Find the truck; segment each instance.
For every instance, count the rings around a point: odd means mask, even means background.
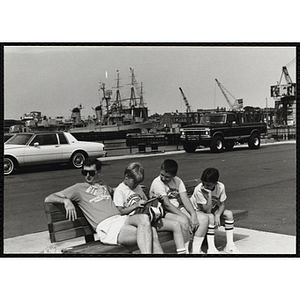
[[[253,122],[245,123],[241,122],[235,112],[218,112],[214,113],[208,113],[202,116],[200,123],[187,125],[180,129],[180,139],[186,152],[191,153],[195,152],[198,146],[210,147],[212,152],[220,152],[224,150],[231,150],[237,143],[241,144],[248,143],[249,149],[258,149],[260,146],[261,138],[267,131],[267,124],[262,122]]]

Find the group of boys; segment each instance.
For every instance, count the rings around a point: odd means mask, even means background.
[[[115,245],[119,244],[128,245],[137,244],[141,253],[164,253],[159,241],[157,231],[172,231],[177,253],[182,255],[190,252],[194,254],[204,254],[201,249],[205,236],[207,236],[207,254],[217,254],[221,252],[215,247],[214,235],[216,226],[221,226],[221,215],[225,220],[225,227],[227,243],[224,249],[225,253],[236,254],[241,253],[234,243],[233,238],[234,219],[231,211],[225,209],[226,192],[224,184],[219,181],[219,171],[213,167],[205,169],[201,178],[201,183],[195,187],[193,195],[189,199],[183,181],[177,176],[178,166],[176,160],[168,159],[162,163],[160,173],[152,182],[149,192],[149,200],[140,184],[144,179],[144,169],[140,163],[135,162],[131,163],[125,168],[123,181],[114,189],[107,185],[101,178],[101,162],[94,158],[89,158],[84,162],[81,172],[85,178],[85,182],[76,184],[59,192],[53,193],[44,200],[51,203],[63,203],[66,210],[66,218],[73,221],[77,218],[74,202],[76,202],[99,237],[101,243]]]

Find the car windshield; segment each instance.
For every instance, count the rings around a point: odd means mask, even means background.
[[[204,115],[201,120],[201,124],[206,124],[204,125],[213,124],[224,124],[226,121],[226,115]]]
[[[22,145],[26,145],[28,141],[29,141],[32,136],[32,134],[17,134],[13,136],[8,140],[7,140],[5,144],[9,144]]]

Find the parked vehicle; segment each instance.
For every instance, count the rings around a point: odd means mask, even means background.
[[[4,175],[9,175],[17,168],[20,166],[41,164],[50,163],[69,163],[76,168],[81,168],[84,161],[87,157],[102,157],[107,155],[107,154],[102,143],[94,142],[87,142],[79,141],[71,134],[67,132],[49,132],[47,133],[43,132],[35,133],[29,132],[31,133],[18,133],[14,135],[4,143]]]
[[[231,150],[237,142],[241,144],[248,143],[248,146],[252,149],[258,149],[260,146],[261,135],[266,133],[267,129],[266,123],[257,122],[247,123],[240,123],[235,113],[233,112],[224,112],[220,113],[215,113],[205,114],[202,118],[200,123],[185,126],[180,130],[181,134],[180,138],[186,152],[191,153],[195,151],[198,146],[210,147],[212,152],[220,152],[224,150]]]

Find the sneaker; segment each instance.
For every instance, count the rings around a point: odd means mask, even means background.
[[[212,248],[214,249],[209,249],[207,250],[207,254],[220,254],[220,250],[219,252],[217,248]]]
[[[224,247],[224,252],[225,252],[229,254],[242,254],[242,253],[237,247],[234,243],[233,245],[226,245],[225,249]]]
[[[163,218],[165,214],[165,212],[162,204],[160,203],[158,203],[158,206],[157,206],[160,213],[160,218]]]
[[[157,207],[152,207],[152,205],[149,209],[150,217],[150,222],[159,220],[162,216],[161,214],[161,210]]]
[[[152,222],[155,218],[155,213],[152,209],[152,207],[149,207],[148,212],[150,223],[152,223]]]

